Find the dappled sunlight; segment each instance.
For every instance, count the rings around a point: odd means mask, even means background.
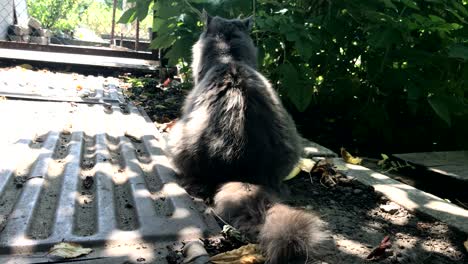
[[[25,50],[7,49],[0,48],[3,58],[15,59],[43,61],[46,56],[48,62],[63,63],[71,63],[79,65],[85,65],[104,66],[108,67],[121,68],[125,67],[130,68],[135,68],[145,70],[155,70],[159,65],[159,61],[154,61],[131,58],[125,58],[101,56],[80,54],[63,53],[55,52],[45,52]]]
[[[397,186],[384,184],[374,184],[376,185],[371,185],[374,187],[376,191],[383,193],[389,197],[389,199],[395,201],[400,204],[404,204],[406,208],[412,210],[417,209],[420,205],[415,202],[409,197],[407,191],[400,189],[397,184]]]
[[[336,242],[337,245],[339,250],[344,253],[355,257],[360,259],[364,259],[362,257],[363,255],[367,255],[370,251],[366,245],[362,243],[357,241],[344,238],[338,238]]]
[[[306,147],[305,146],[304,151],[308,153],[310,152],[311,153],[315,153],[319,152],[319,149],[315,147]]]
[[[452,173],[439,169],[431,167],[431,168],[428,169],[434,172],[449,176],[460,177],[459,175]]]
[[[359,165],[357,165],[346,163],[345,166],[349,169],[363,171],[368,171],[371,170],[367,168]]]
[[[115,231],[110,234],[108,238],[109,242],[107,242],[103,253],[107,256],[115,256],[113,257],[126,256],[132,259],[137,259],[143,257],[148,261],[154,261],[155,255],[154,248],[145,244],[147,243],[140,233],[137,231]],[[122,243],[123,240],[126,243]]]
[[[130,241],[141,240],[142,238],[142,234],[137,230],[131,231],[113,230],[111,233],[106,236],[107,240],[112,241]]]
[[[191,214],[189,210],[185,208],[175,208],[171,216],[171,219],[181,219],[185,218],[190,217]]]
[[[41,186],[43,184],[44,180],[45,179],[39,178],[32,178],[28,181],[28,185],[38,187],[36,186]]]
[[[187,227],[182,227],[182,229],[178,231],[178,235],[179,239],[184,240],[190,240],[204,237],[203,233],[201,229],[196,227],[186,226]]]
[[[170,197],[177,196],[182,196],[187,194],[185,190],[176,183],[166,183],[165,185],[164,183],[163,192],[168,196],[172,196]]]
[[[72,192],[68,194],[70,199],[74,199],[79,203],[77,204],[82,205],[80,206],[86,205],[94,201],[95,200],[88,195],[83,195],[77,192]],[[73,211],[70,211],[68,215],[64,215],[64,217],[69,216],[73,216]]]
[[[126,173],[119,172],[112,174],[112,180],[115,184],[120,185],[122,185],[128,182],[128,178]]]
[[[19,162],[28,160],[28,166],[20,166],[23,175],[31,175],[21,187],[14,188],[13,177],[8,177],[0,183],[11,189],[11,208],[4,208],[5,214],[9,216],[0,237],[0,243],[9,245],[4,249],[11,253],[47,251],[52,245],[64,240],[90,246],[101,254],[112,257],[127,257],[133,261],[142,257],[147,261],[156,261],[166,255],[156,255],[154,241],[162,241],[160,250],[164,253],[166,243],[184,239],[197,239],[204,236],[209,228],[183,188],[177,184],[167,157],[163,155],[155,126],[143,118],[135,107],[129,106],[126,114],[118,107],[112,108],[113,116],[105,112],[103,106],[65,103],[34,102],[18,105],[18,101],[12,102],[6,100],[10,107],[23,107],[24,122],[15,125],[13,116],[9,120],[15,129],[28,128],[15,136],[21,140],[13,139],[6,143],[16,153],[7,157],[13,162],[10,167],[1,166],[2,175],[13,175]],[[30,223],[37,223],[32,229],[41,236],[31,236]],[[44,206],[39,215],[35,213],[39,204]],[[30,133],[45,130],[44,134]],[[151,246],[138,246],[145,243]],[[45,193],[47,199],[41,200]],[[88,257],[95,257],[92,252]],[[15,140],[17,144],[10,146]],[[40,216],[46,213],[47,217]]]
[[[409,185],[402,183],[380,173],[374,172],[371,170],[362,170],[362,166],[347,164],[345,165],[351,169],[347,171],[347,175],[365,184],[373,187],[378,192],[383,194],[391,200],[411,211],[420,211],[450,224],[464,231],[468,231],[468,225],[466,219],[468,219],[468,211],[433,195],[417,189]],[[344,162],[340,159],[334,159],[335,164],[341,165]],[[394,223],[400,225],[406,224],[403,222]]]
[[[372,177],[377,179],[384,180],[389,179],[389,177],[380,173],[372,173],[371,175]]]
[[[468,225],[468,210],[466,210],[462,208],[442,200],[438,201],[436,200],[432,200],[434,201],[429,201],[423,206],[425,207],[432,210],[449,214],[454,215],[461,216],[466,218],[466,225]]]
[[[135,198],[149,198],[151,199],[152,197],[150,192],[146,189],[138,189],[134,194]]]

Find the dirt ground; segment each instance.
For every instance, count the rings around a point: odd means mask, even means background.
[[[366,263],[370,261],[381,263],[468,263],[468,256],[463,244],[468,238],[468,234],[450,228],[447,224],[424,215],[408,211],[378,194],[373,189],[350,180],[345,175],[336,180],[335,186],[322,182],[320,173],[307,174],[303,172],[295,178],[287,182],[291,194],[284,201],[293,206],[317,212],[327,224],[329,230],[336,244],[337,253],[342,260],[338,263]],[[177,118],[187,91],[181,88],[178,82],[166,82],[166,85],[154,81],[138,83],[139,87],[134,88],[126,75],[126,95],[145,110],[162,133],[168,128],[167,123]],[[211,239],[205,241],[205,245],[210,254],[214,254],[237,247],[241,244],[228,240]],[[384,253],[370,260],[366,259],[373,250],[377,247],[387,235],[391,244]]]
[[[468,263],[466,252],[463,246],[463,241],[467,239],[467,235],[452,229],[446,224],[422,215],[410,212],[379,195],[371,188],[352,182],[340,182],[336,187],[326,187],[320,183],[320,176],[304,176],[288,182],[292,194],[288,202],[295,206],[318,212],[328,225],[329,228],[341,254],[345,256],[346,263],[361,263],[382,240],[385,236],[389,236],[392,246],[381,259],[379,263]],[[390,205],[388,209],[385,205]]]

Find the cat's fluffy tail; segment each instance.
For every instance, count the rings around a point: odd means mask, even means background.
[[[324,228],[324,223],[316,215],[281,204],[272,192],[261,186],[237,182],[232,182],[222,185],[214,197],[214,209],[217,215],[245,234],[253,241],[258,241],[269,264],[294,263],[303,263],[316,260],[322,260],[331,254],[332,243],[329,235]]]

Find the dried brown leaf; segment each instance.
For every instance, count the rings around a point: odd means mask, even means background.
[[[371,260],[372,259],[376,259],[381,258],[385,256],[385,251],[392,246],[389,236],[385,236],[378,246],[372,250],[370,254],[367,257],[367,259]]]
[[[163,132],[169,132],[176,123],[178,119],[174,119],[176,120],[173,120],[167,123],[163,124],[162,129]]]

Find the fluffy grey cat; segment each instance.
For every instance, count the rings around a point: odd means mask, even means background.
[[[181,118],[172,129],[168,141],[168,153],[178,174],[184,178],[203,184],[208,187],[220,187],[215,197],[215,211],[223,218],[258,241],[262,246],[269,263],[290,263],[294,259],[311,259],[322,251],[326,234],[323,230],[323,224],[317,216],[280,204],[275,194],[280,189],[282,180],[287,176],[299,160],[302,149],[301,140],[292,119],[283,106],[277,94],[265,77],[256,70],[257,55],[255,46],[249,34],[252,24],[252,19],[232,20],[209,16],[204,12],[206,28],[193,48],[193,62],[192,67],[195,86],[185,101]]]

